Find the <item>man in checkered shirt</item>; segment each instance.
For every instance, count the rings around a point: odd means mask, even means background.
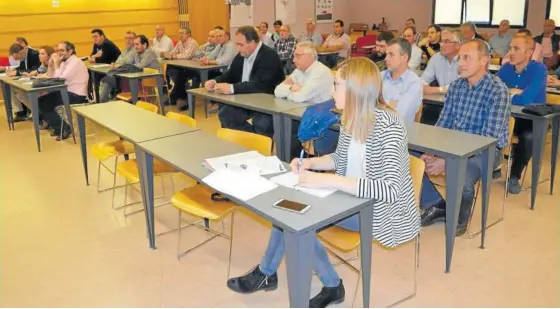
[[[442,112],[436,126],[468,133],[496,138],[498,142],[494,160],[494,168],[500,162],[503,154],[502,149],[508,145],[508,130],[511,107],[511,101],[507,86],[495,76],[488,72],[489,52],[487,45],[483,40],[475,39],[461,46],[459,54],[459,73],[461,78],[455,81],[449,86]],[[444,221],[446,203],[427,176],[442,175],[445,171],[445,160],[429,154],[424,154],[420,157],[426,162],[426,174],[424,178],[421,201],[422,215],[422,226],[427,226],[439,221]],[[457,230],[457,237],[465,233],[475,193],[475,185],[482,175],[482,155],[476,155],[468,159],[465,183],[463,190]],[[460,143],[462,141],[448,141]]]

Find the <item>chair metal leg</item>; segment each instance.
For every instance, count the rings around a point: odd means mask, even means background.
[[[101,161],[98,161],[98,165],[97,182],[97,189],[98,193],[101,192],[100,189],[100,181],[101,165]]]
[[[417,293],[417,278],[419,266],[419,256],[420,244],[419,237],[420,239],[420,234],[418,234],[415,240],[415,251],[414,272],[414,289],[413,293],[389,305],[387,308],[391,308],[396,306],[415,297]]]
[[[230,241],[228,259],[227,278],[229,281],[230,275],[231,266],[232,254],[233,240],[234,224],[234,220],[235,210],[234,210],[231,215],[230,230]]]
[[[180,257],[180,252],[181,234],[181,218],[182,212],[179,208],[178,210],[179,214],[178,215],[178,224],[177,233],[178,231],[177,240],[177,258],[179,261]]]

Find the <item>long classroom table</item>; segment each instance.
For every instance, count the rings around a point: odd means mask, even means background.
[[[371,229],[373,218],[373,200],[362,199],[338,191],[325,198],[320,198],[282,186],[279,186],[273,190],[246,201],[240,200],[232,196],[227,196],[231,200],[270,221],[276,226],[283,230],[286,249],[286,262],[290,304],[291,307],[308,307],[314,255],[313,243],[318,231],[350,216],[359,213],[360,218],[361,258],[363,286],[363,305],[369,308],[371,273],[372,241]],[[176,135],[139,143],[136,147],[136,157],[139,167],[144,208],[147,218],[150,243],[155,245],[153,186],[153,157],[170,165],[201,183],[210,172],[202,163],[208,158],[223,156],[247,151],[248,150],[202,131]],[[312,206],[305,214],[294,213],[275,208],[273,204],[282,198]]]
[[[552,133],[551,166],[550,189],[550,194],[553,194],[556,165],[558,157],[558,139],[560,132],[560,113],[551,114],[546,116],[540,116],[522,112],[523,106],[512,105],[511,112],[512,116],[517,119],[524,119],[532,121],[533,138],[532,155],[533,155],[532,164],[531,195],[530,209],[534,209],[536,202],[537,191],[539,183],[539,179],[542,165],[542,159],[545,147],[546,135],[551,122],[553,126]],[[445,95],[425,95],[423,100],[424,104],[429,104],[442,107],[445,100]]]

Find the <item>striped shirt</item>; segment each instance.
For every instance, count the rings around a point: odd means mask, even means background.
[[[449,87],[445,100],[444,106],[436,126],[468,133],[496,138],[498,147],[502,150],[508,143],[508,136],[509,118],[511,110],[511,101],[507,86],[497,77],[487,72],[476,84],[471,87],[466,78],[461,78],[452,83]]]
[[[397,115],[390,111],[375,109],[375,123],[365,143],[366,152],[363,164],[365,168],[365,177],[358,178],[357,187],[357,196],[361,198],[374,199],[372,237],[384,246],[392,248],[411,240],[418,235],[420,227],[420,220],[417,208],[410,170],[406,128]],[[335,164],[337,175],[347,175],[348,152],[352,137],[345,132],[343,127],[341,127],[338,145],[335,153],[329,155]]]
[[[189,37],[186,42],[180,41],[178,42],[174,48],[170,53],[174,58],[174,59],[183,60],[189,60],[193,58],[195,56],[198,49],[198,44],[194,39]]]
[[[296,46],[296,42],[295,38],[291,35],[289,35],[289,37],[285,39],[281,38],[275,41],[273,45],[273,47],[277,52],[281,60],[286,60],[291,59],[293,58],[293,54]]]

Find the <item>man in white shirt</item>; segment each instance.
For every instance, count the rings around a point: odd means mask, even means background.
[[[417,32],[415,27],[410,26],[405,28],[403,32],[403,37],[410,43],[411,47],[411,56],[409,62],[409,68],[414,71],[419,69],[421,64],[422,58],[422,50],[417,46],[415,41]]]
[[[163,54],[166,53],[170,52],[174,47],[173,42],[169,37],[165,35],[165,31],[163,27],[159,25],[157,25],[155,29],[156,35],[153,39],[152,48],[158,57],[162,57]]]

